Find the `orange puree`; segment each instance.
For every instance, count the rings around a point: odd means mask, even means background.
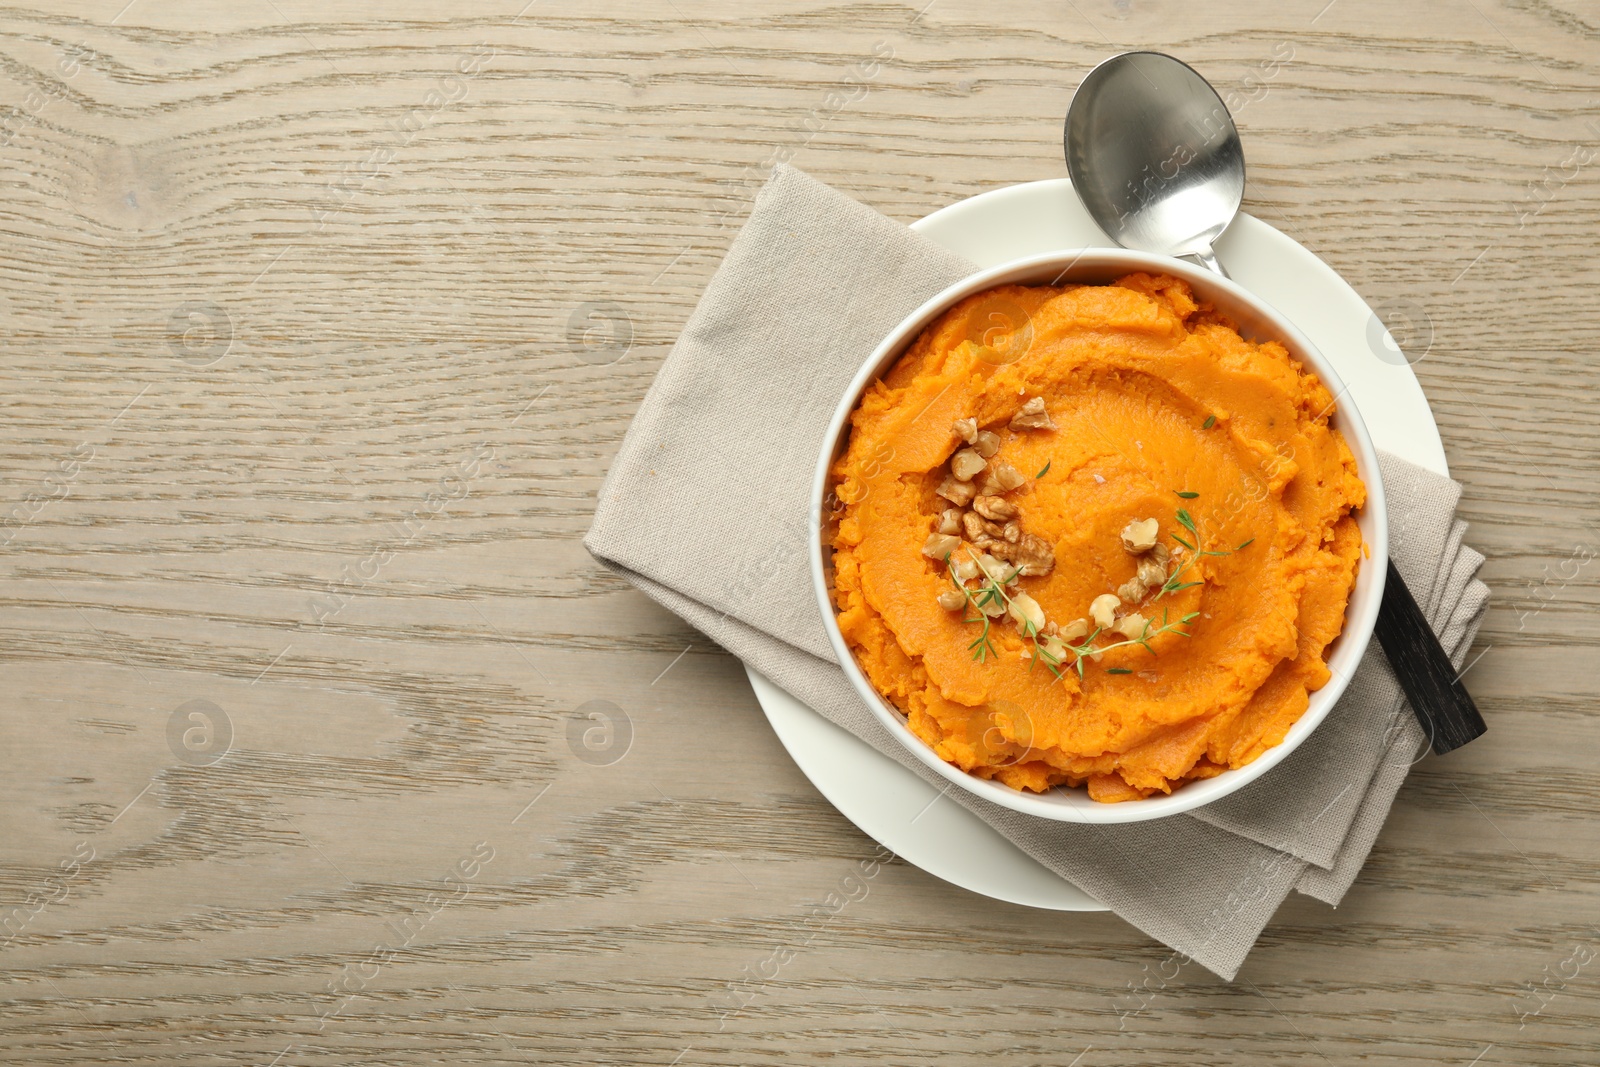
[[[1247,764],[1281,741],[1329,676],[1323,653],[1340,632],[1363,546],[1351,512],[1366,500],[1351,451],[1329,421],[1335,397],[1276,342],[1252,343],[1174,277],[1133,274],[1107,286],[1001,287],[967,298],[930,325],[858,404],[847,449],[833,470],[840,508],[831,531],[837,622],[868,678],[942,758],[977,776],[1038,792],[1064,782],[1106,802],[1144,797]],[[972,644],[984,628],[975,609],[947,610],[936,598],[954,587],[949,563],[922,551],[950,502],[936,494],[963,442],[956,421],[970,418],[1000,440],[989,464],[1008,463],[1026,479],[1004,497],[1015,503],[1021,528],[1054,548],[1054,569],[1021,577],[1005,589],[1031,595],[1053,626],[1089,618],[1091,602],[1134,578],[1141,559],[1118,539],[1130,522],[1157,518],[1160,542],[1191,563],[1178,588],[1138,607],[1154,626],[1193,615],[1185,625],[1081,661],[1070,651],[1053,667],[1036,662],[1026,629],[1006,617],[990,620],[990,653],[977,660]],[[1033,398],[1042,398],[1055,428],[1011,428],[1011,419]],[[1197,536],[1209,555],[1187,558],[1179,546]],[[953,558],[969,559],[975,548],[964,533]],[[1125,639],[1107,631],[1096,648]]]

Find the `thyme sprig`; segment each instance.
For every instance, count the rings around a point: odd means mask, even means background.
[[[967,623],[979,621],[983,623],[982,632],[967,646],[976,662],[985,662],[989,656],[999,656],[990,639],[991,622],[990,617],[982,608],[998,603],[1008,611],[1011,604],[1003,589],[1003,583],[996,582],[992,575],[987,573],[974,556],[972,560],[983,580],[976,591],[968,588],[958,577],[948,553],[944,558],[952,585],[977,612],[977,618],[968,617],[964,607],[962,622]],[[1020,568],[1013,568],[1012,574],[1005,576],[1004,583],[1010,583],[1020,572]]]
[[[1203,584],[1203,581],[1182,581],[1184,575],[1203,556],[1227,556],[1251,543],[1252,538],[1231,551],[1220,551],[1206,549],[1194,519],[1186,509],[1180,507],[1176,512],[1176,520],[1192,535],[1193,543],[1176,534],[1171,535],[1174,541],[1188,551],[1189,555],[1183,563],[1175,569],[1151,600],[1152,604],[1164,595]]]
[[[958,576],[948,554],[944,557],[952,584],[978,613],[978,618],[970,618],[963,609],[962,623],[982,621],[983,627],[979,635],[967,646],[976,662],[985,662],[989,656],[999,656],[990,639],[991,617],[982,609],[999,603],[1005,613],[1010,613],[1012,601],[1003,588],[1018,578],[1021,568],[1013,564],[1010,572],[997,580],[968,549],[968,555],[982,579],[976,590],[968,588]],[[1032,643],[1033,655],[1029,670],[1041,660],[1057,678],[1061,677],[1058,667],[1061,659],[1053,654],[1040,640],[1038,631],[1031,620],[1019,617],[1019,630],[1024,639]]]
[[[1171,622],[1168,611],[1163,609],[1161,625],[1152,629],[1152,621],[1146,620],[1139,636],[1135,638],[1130,638],[1097,648],[1093,643],[1104,628],[1098,627],[1075,645],[1069,643],[1065,646],[1076,655],[1075,667],[1081,679],[1083,675],[1083,661],[1084,657],[1133,646],[1141,646],[1152,655],[1156,653],[1150,644],[1151,640],[1166,633],[1175,633],[1185,637],[1193,636],[1189,632],[1180,628],[1200,615],[1198,611],[1187,613],[1176,622]],[[1123,668],[1108,668],[1108,673],[1132,673]]]

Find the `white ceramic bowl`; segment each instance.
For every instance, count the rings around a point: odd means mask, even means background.
[[[1088,249],[1063,251],[1009,262],[980,272],[944,290],[909,315],[873,352],[842,397],[825,437],[811,495],[810,562],[813,582],[832,646],[848,678],[884,727],[921,762],[955,785],[978,797],[1023,813],[1061,821],[1108,824],[1149,820],[1193,810],[1242,788],[1279,764],[1321,723],[1345,689],[1369,641],[1376,620],[1387,568],[1387,525],[1383,488],[1372,441],[1337,372],[1311,342],[1278,312],[1231,281],[1185,261],[1127,250]],[[970,775],[942,759],[908,728],[904,715],[881,696],[866,677],[838,628],[830,586],[829,549],[823,542],[821,516],[831,465],[846,445],[849,418],[867,386],[890,366],[925,327],[956,303],[973,294],[1004,284],[1103,284],[1134,271],[1170,274],[1187,280],[1197,295],[1231,317],[1246,338],[1282,342],[1293,357],[1314,371],[1339,401],[1333,421],[1349,445],[1367,489],[1367,504],[1355,514],[1369,555],[1363,560],[1347,607],[1345,625],[1326,659],[1333,678],[1310,696],[1308,708],[1279,744],[1248,765],[1181,786],[1171,794],[1111,804],[1090,801],[1085,790],[1059,787],[1042,794],[1028,793]]]

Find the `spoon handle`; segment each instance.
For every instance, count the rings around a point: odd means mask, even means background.
[[[1186,254],[1198,260],[1200,264],[1215,273],[1225,278],[1231,278],[1217,259],[1213,248],[1208,245]]]
[[[1375,632],[1414,713],[1430,739],[1433,751],[1442,755],[1486,733],[1487,725],[1415,600],[1391,560],[1388,569]]]

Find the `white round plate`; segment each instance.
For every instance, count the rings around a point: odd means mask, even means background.
[[[747,669],[755,694],[781,742],[817,789],[861,830],[911,864],[967,890],[1008,902],[1062,911],[1105,911],[1104,906],[1024,853],[979,818],[904,767],[828,721],[755,672]],[[1441,439],[1421,386],[1370,308],[1336,272],[1292,239],[1251,215],[1240,214],[1216,245],[1217,256],[1234,281],[1266,301],[1299,327],[1337,368],[1362,415],[1376,447],[1442,474],[1448,474]],[[961,201],[912,224],[912,229],[984,268],[1022,257],[1079,247],[1116,247],[1089,217],[1065,178],[1006,187]]]

